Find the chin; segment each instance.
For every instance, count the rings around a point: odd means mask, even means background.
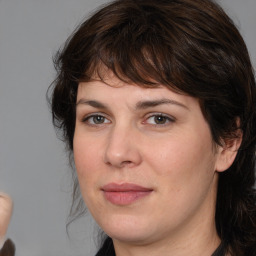
[[[105,220],[100,223],[101,228],[103,229],[105,233],[113,239],[114,239],[131,243],[142,243],[148,239],[150,232],[151,227],[149,223],[141,220],[136,216],[114,216],[112,217],[106,217]]]

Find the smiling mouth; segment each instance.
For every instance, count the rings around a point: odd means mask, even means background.
[[[105,199],[111,203],[115,205],[128,205],[151,194],[152,190],[154,189],[146,188],[135,184],[127,183],[119,184],[113,183],[109,183],[111,184],[104,185],[102,189]]]

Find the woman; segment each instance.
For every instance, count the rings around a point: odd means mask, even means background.
[[[236,255],[256,255],[256,219],[255,171],[256,91],[253,70],[244,41],[231,20],[217,4],[209,0],[118,0],[108,4],[79,26],[56,57],[57,77],[55,81],[51,100],[54,125],[61,130],[75,164],[79,188],[75,182],[71,215],[75,218],[84,212],[79,199],[80,190],[87,207],[106,235],[97,255]]]

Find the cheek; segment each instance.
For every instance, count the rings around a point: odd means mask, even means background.
[[[158,177],[155,178],[156,186],[161,194],[162,202],[162,207],[165,207],[166,219],[170,213],[177,222],[181,219],[186,218],[186,216],[195,212],[205,199],[207,197],[212,198],[212,193],[216,184],[214,180],[215,167],[215,156],[212,150],[212,143],[195,143],[196,140],[190,140],[190,144],[184,140],[180,139],[176,141],[174,140],[170,143],[161,151],[160,148],[155,148],[154,158],[148,157],[148,161],[152,161],[150,163]]]
[[[95,189],[100,179],[100,174],[99,170],[101,170],[99,158],[99,151],[97,145],[91,141],[75,135],[74,140],[74,158],[77,175],[81,193],[85,203],[88,208],[92,213],[95,208],[99,210],[101,209],[101,205],[99,201],[99,197],[95,193]]]
[[[73,145],[74,145],[74,159],[77,173],[81,189],[83,189],[83,187],[87,187],[93,184],[92,181],[96,178],[95,175],[97,175],[96,169],[97,170],[99,170],[100,160],[99,162],[100,156],[99,147],[95,141],[80,135],[79,133],[75,133]]]
[[[167,141],[162,141],[162,143],[156,144],[152,147],[154,150],[147,151],[147,160],[146,160],[153,169],[163,184],[166,184],[166,191],[170,188],[173,190],[183,192],[181,191],[197,190],[197,186],[203,187],[207,182],[210,183],[215,170],[215,162],[216,158],[213,149],[210,133],[207,131],[201,135],[205,137],[198,136],[198,133],[191,133],[188,134],[184,133],[179,136],[172,137]],[[194,136],[190,135],[194,134]]]
[[[159,143],[159,147],[155,144],[153,148],[151,145],[151,149],[145,150],[147,153],[145,154],[147,161],[156,166],[158,165],[163,168],[157,168],[160,175],[164,175],[166,171],[170,170],[174,172],[180,172],[185,169],[190,169],[194,167],[204,165],[214,160],[214,153],[211,144],[207,143],[199,143],[191,141],[187,141],[186,139],[179,138],[177,139],[172,139],[168,142],[166,141],[163,143]]]

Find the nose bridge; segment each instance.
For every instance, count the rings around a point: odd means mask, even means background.
[[[107,142],[104,161],[108,164],[119,168],[127,165],[132,166],[139,165],[141,158],[137,142],[136,140],[138,131],[133,126],[128,123],[124,124],[125,123],[120,123],[114,125],[107,139]]]

